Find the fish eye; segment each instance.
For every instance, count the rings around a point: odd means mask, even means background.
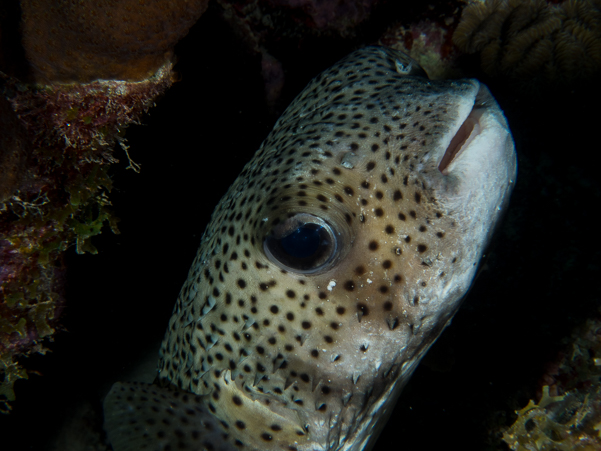
[[[329,267],[337,255],[340,248],[339,239],[330,224],[315,215],[301,213],[294,215],[276,226],[265,239],[263,247],[268,259],[284,269],[299,273],[312,273],[319,272]]]

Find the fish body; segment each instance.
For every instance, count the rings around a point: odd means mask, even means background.
[[[230,449],[312,451],[369,449],[420,359],[450,321],[473,280],[481,256],[508,201],[516,177],[517,165],[513,141],[503,114],[486,87],[473,79],[431,81],[412,58],[384,47],[368,47],[356,51],[314,79],[281,116],[268,137],[217,206],[178,299],[160,351],[156,386],[117,383],[105,401],[105,426],[115,451],[135,449]]]

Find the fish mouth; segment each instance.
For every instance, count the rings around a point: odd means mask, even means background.
[[[467,229],[476,227],[475,223],[484,223],[481,215],[492,215],[492,212],[505,210],[515,183],[517,172],[517,161],[514,144],[507,121],[500,107],[486,86],[475,80],[470,80],[477,88],[471,97],[466,96],[456,101],[457,120],[438,148],[441,155],[434,175],[430,178],[432,189],[438,192],[437,200],[456,216],[464,218]],[[489,241],[501,215],[497,215],[489,225],[485,244]],[[475,224],[469,225],[470,221]]]
[[[483,132],[483,126],[481,122],[482,117],[486,110],[486,98],[491,96],[485,86],[479,83],[479,89],[474,99],[474,102],[468,115],[461,124],[447,147],[445,152],[442,157],[438,166],[438,170],[444,175],[448,175],[450,171],[452,164],[461,157],[461,156],[474,140],[478,136]]]
[[[483,110],[474,106],[467,117],[451,140],[438,166],[438,170],[444,175],[448,175],[449,171],[449,167],[453,161],[458,158],[474,139],[477,136],[481,133],[482,129],[480,122],[480,120],[483,114]]]

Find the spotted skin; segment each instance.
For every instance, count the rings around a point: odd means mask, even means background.
[[[479,259],[507,201],[517,172],[513,142],[504,117],[488,90],[475,80],[430,81],[418,64],[405,55],[386,48],[367,47],[350,55],[312,81],[283,114],[264,143],[217,206],[174,309],[160,353],[158,384],[195,394],[209,419],[220,423],[222,438],[210,445],[255,450],[361,450],[370,448],[399,394],[422,356],[448,323],[472,281]],[[337,249],[331,262],[312,273],[286,268],[265,253],[264,238],[301,212],[326,220],[336,235]],[[115,388],[105,404],[110,439],[119,442],[121,435],[111,430],[128,409],[115,401]],[[199,449],[189,437],[209,434],[200,426],[188,427],[183,449]],[[157,429],[146,427],[149,450],[155,448]]]

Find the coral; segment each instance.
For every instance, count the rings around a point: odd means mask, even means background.
[[[167,2],[160,0],[99,0],[89,1],[61,0],[50,2],[43,0],[21,0],[23,44],[28,59],[33,68],[35,80],[39,82],[58,81],[70,81],[87,82],[97,79],[142,80],[153,74],[171,58],[174,45],[183,37],[206,9],[209,0],[171,0]]]
[[[562,451],[589,451],[598,450],[601,445],[601,441],[598,434],[601,427],[601,388],[597,385],[595,390],[586,392],[574,391],[569,392],[565,395],[552,397],[548,393],[548,386],[545,386],[541,400],[536,404],[532,401],[523,409],[517,412],[518,418],[514,424],[504,433],[503,438],[513,451],[523,451],[553,450]]]
[[[391,47],[408,54],[419,63],[431,79],[459,78],[463,75],[457,64],[457,59],[461,54],[451,40],[461,14],[461,9],[454,2],[439,2],[430,5],[426,8],[411,10],[407,8],[403,9],[403,21],[395,24],[391,27],[380,37],[378,44]]]
[[[172,81],[171,63],[143,82],[99,81],[87,84],[53,85],[39,87],[24,85],[13,79],[8,79],[4,90],[14,111],[19,118],[19,125],[27,130],[32,150],[25,163],[26,173],[16,189],[0,206],[0,285],[0,353],[4,378],[0,392],[0,403],[15,399],[11,387],[16,378],[25,377],[16,360],[17,356],[42,351],[41,340],[54,334],[60,313],[65,303],[62,293],[62,253],[73,244],[78,253],[97,251],[90,241],[107,223],[117,234],[116,219],[111,212],[108,194],[113,186],[108,173],[109,163],[117,161],[110,152],[116,142],[122,142],[121,130],[153,105],[154,98],[169,87]],[[0,412],[8,410],[8,403],[2,408],[0,404]]]
[[[541,400],[537,403],[530,400],[527,406],[516,412],[518,417],[514,424],[503,433],[503,440],[515,451],[538,450],[579,451],[598,450],[601,445],[601,319],[590,319],[572,334],[568,350],[560,361],[552,366],[552,372],[543,378],[548,385],[543,385]]]
[[[454,33],[453,40],[459,49],[466,53],[480,53],[482,69],[489,75],[524,81],[534,78],[534,81],[566,82],[589,78],[598,73],[601,68],[601,2],[597,0],[568,0],[558,5],[550,4],[543,0],[486,0],[473,2],[463,10],[460,23]]]
[[[59,316],[65,305],[63,252],[71,246],[79,253],[97,253],[90,239],[107,226],[118,233],[108,194],[113,186],[108,172],[111,164],[117,162],[112,149],[118,143],[129,158],[124,138],[124,129],[153,106],[156,98],[167,90],[174,80],[173,65],[173,47],[206,8],[207,0],[162,2],[157,0],[131,1],[105,0],[92,2],[21,0],[22,19],[21,28],[7,31],[8,16],[19,12],[14,8],[0,7],[0,23],[3,28],[0,43],[0,59],[4,73],[0,71],[0,169],[2,173],[0,187],[0,412],[8,412],[15,397],[14,382],[28,376],[20,359],[32,353],[46,353],[45,345],[60,327]],[[13,34],[20,31],[21,54]],[[130,160],[129,167],[137,171],[139,167]]]
[[[443,25],[436,22],[425,20],[409,25],[396,26],[387,31],[380,40],[379,44],[391,47],[406,53],[419,62],[420,66],[426,71],[431,79],[457,78],[459,74],[455,66],[455,60],[458,53],[451,42],[452,32],[450,26],[455,21],[451,15]]]

